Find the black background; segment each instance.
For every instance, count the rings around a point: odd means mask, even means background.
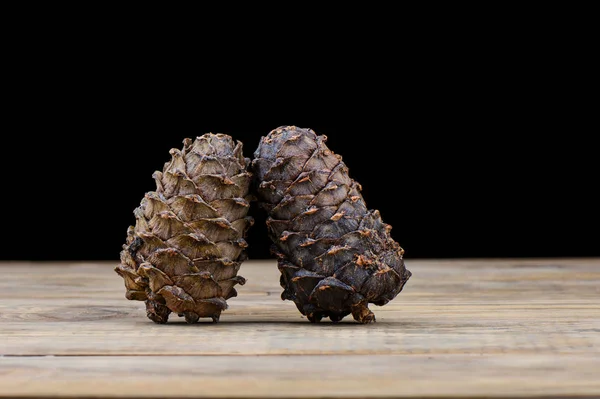
[[[79,63],[31,69],[7,109],[13,122],[5,125],[3,142],[4,166],[3,214],[4,240],[1,259],[40,260],[117,260],[128,226],[134,222],[132,212],[146,192],[154,189],[153,170],[162,169],[170,148],[181,147],[183,139],[209,132],[226,133],[243,142],[246,156],[251,157],[261,137],[280,125],[294,124],[327,135],[329,148],[343,156],[353,178],[361,183],[368,207],[379,209],[384,220],[393,226],[392,235],[405,249],[405,258],[550,257],[600,256],[598,241],[598,156],[589,117],[596,110],[576,94],[572,87],[586,84],[575,75],[563,76],[560,68],[548,68],[551,59],[536,59],[527,46],[495,58],[495,53],[455,53],[449,44],[450,53],[437,53],[428,58],[404,57],[405,65],[384,57],[366,66],[349,65],[350,57],[331,64],[290,57],[261,64],[267,75],[255,75],[240,64],[217,75],[219,64],[211,69],[167,70],[88,57]],[[257,221],[248,236],[250,258],[270,257],[263,215],[253,210]]]
[[[380,210],[385,221],[393,226],[392,235],[405,249],[407,258],[438,257],[537,257],[600,255],[597,244],[597,210],[592,202],[593,184],[587,180],[584,164],[579,172],[563,155],[571,149],[547,145],[545,137],[529,137],[520,129],[512,131],[517,122],[493,111],[474,116],[473,107],[463,112],[453,107],[445,111],[429,107],[426,111],[399,109],[400,115],[361,115],[353,117],[358,110],[349,110],[347,115],[315,118],[304,114],[250,120],[244,118],[203,123],[203,116],[182,122],[169,118],[153,118],[152,111],[142,112],[120,134],[107,134],[113,122],[100,122],[97,130],[89,131],[89,125],[69,126],[78,141],[54,134],[34,139],[36,149],[22,152],[20,160],[41,166],[34,174],[28,173],[23,190],[11,190],[13,208],[7,213],[13,244],[5,247],[1,256],[8,259],[116,259],[128,225],[134,222],[132,211],[146,192],[155,189],[151,174],[169,159],[168,149],[181,146],[182,139],[208,132],[226,132],[244,143],[246,156],[251,157],[261,137],[277,126],[288,123],[313,128],[318,134],[327,134],[329,147],[343,156],[353,178],[361,183],[368,206]],[[250,258],[261,258],[270,256],[263,215],[254,209],[257,224],[249,231]],[[18,165],[13,163],[10,170],[20,172]]]

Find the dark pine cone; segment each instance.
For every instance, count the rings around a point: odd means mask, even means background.
[[[288,126],[275,129],[262,139],[254,155],[253,166],[258,184],[257,191],[261,206],[270,213],[266,223],[273,243],[272,252],[277,256],[283,290],[282,298],[294,301],[299,310],[313,323],[327,317],[337,322],[350,313],[359,323],[368,323],[375,320],[375,316],[368,308],[368,302],[383,306],[397,295],[412,274],[404,267],[402,247],[390,237],[391,226],[383,223],[378,210],[368,210],[360,192],[361,186],[349,177],[347,168],[340,156],[331,152],[325,144],[326,136],[317,136],[313,130]]]
[[[185,139],[183,150],[171,149],[172,160],[165,164],[163,172],[155,172],[156,191],[147,193],[140,206],[135,211],[136,225],[128,229],[127,241],[121,253],[121,264],[114,270],[124,278],[128,299],[146,301],[147,316],[156,323],[166,323],[171,312],[184,316],[187,322],[194,323],[201,317],[209,317],[218,322],[221,311],[227,308],[226,299],[237,295],[234,285],[245,283],[244,277],[236,275],[244,258],[247,245],[244,237],[253,220],[247,216],[250,198],[248,194],[251,176],[246,170],[250,160],[243,157],[241,142],[235,143],[230,136],[222,134],[206,134],[194,140]]]

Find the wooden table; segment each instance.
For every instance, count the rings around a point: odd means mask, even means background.
[[[339,324],[311,324],[299,314],[292,302],[280,300],[279,274],[273,260],[244,263],[241,274],[249,280],[216,325],[208,322],[189,326],[176,317],[167,325],[155,325],[146,318],[142,302],[126,301],[122,279],[113,272],[114,263],[0,263],[0,396],[113,397],[479,397],[600,396],[600,259],[496,260],[408,260],[406,265],[414,274],[402,293],[386,307],[373,307],[378,323],[360,326],[349,317]]]

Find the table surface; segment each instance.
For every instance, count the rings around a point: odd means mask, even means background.
[[[407,267],[414,273],[401,294],[385,307],[371,306],[378,320],[375,324],[361,326],[348,317],[341,323],[310,324],[296,309],[293,303],[280,300],[279,274],[274,260],[245,262],[240,273],[249,280],[229,302],[230,308],[222,314],[220,323],[186,324],[176,317],[168,325],[156,325],[146,318],[143,302],[125,300],[123,280],[113,272],[114,263],[0,263],[0,396],[111,397],[479,397],[600,396],[600,259],[426,260],[407,260]]]

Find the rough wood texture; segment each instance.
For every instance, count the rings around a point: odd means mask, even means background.
[[[554,260],[409,261],[409,267],[414,274],[403,295],[377,311],[377,324],[361,325],[349,320],[336,325],[326,322],[314,325],[304,321],[291,302],[280,300],[279,274],[274,260],[248,263],[244,272],[249,281],[223,314],[220,323],[155,325],[145,317],[144,304],[125,300],[121,280],[113,274],[114,263],[30,264],[0,264],[0,396],[175,397],[469,397],[599,396],[600,388],[600,259]]]

